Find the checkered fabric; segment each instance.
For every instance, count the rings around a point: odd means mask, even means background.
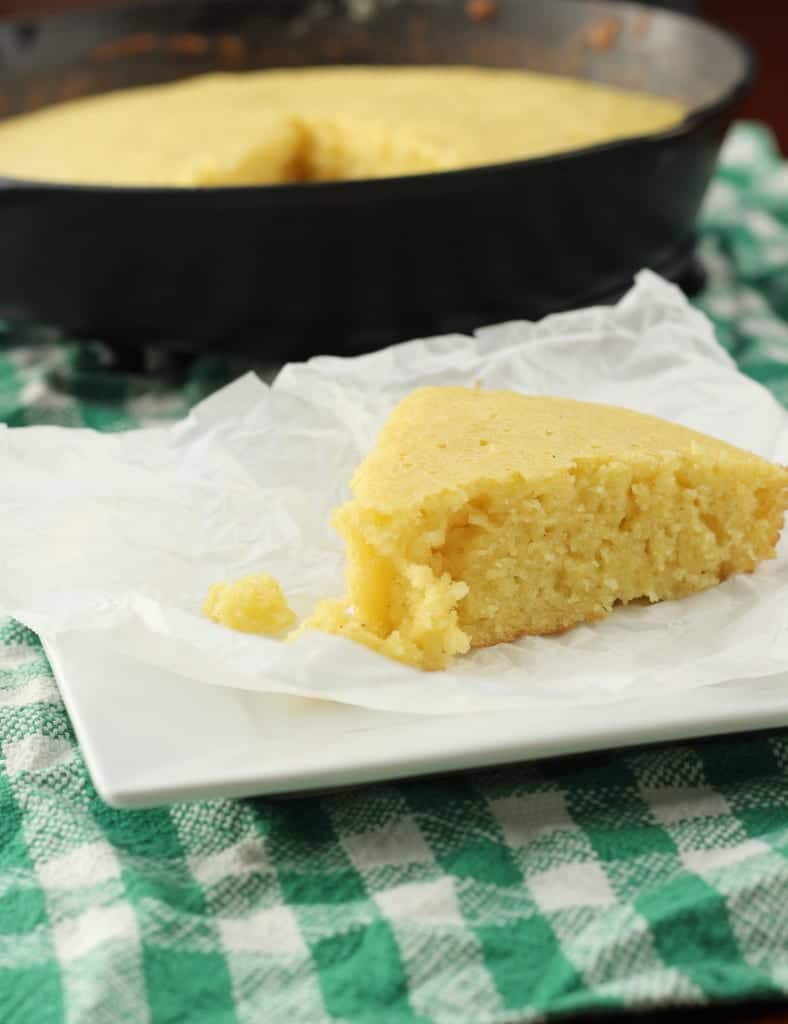
[[[355,1022],[513,1022],[591,1010],[697,1004],[788,995],[788,730],[582,756],[294,801],[267,799],[203,802],[146,811],[116,812],[96,797],[37,636],[9,620],[0,626],[0,1016],[2,1024],[140,1024],[189,1021],[211,1024]],[[722,342],[751,374],[788,400],[788,173],[763,127],[742,124],[729,141],[705,213],[702,253],[711,276],[699,303],[715,321]],[[147,380],[105,372],[101,345],[76,350],[55,337],[7,326],[0,358],[0,414],[12,425],[46,422],[114,429],[177,415],[236,370],[217,361],[199,363],[174,387],[163,366],[155,390]]]

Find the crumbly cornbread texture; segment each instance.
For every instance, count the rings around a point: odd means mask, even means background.
[[[450,387],[420,389],[398,404],[352,481],[352,500],[335,511],[334,522],[347,546],[347,596],[319,603],[306,626],[344,635],[408,664],[427,669],[443,669],[455,654],[531,634],[549,634],[605,617],[615,605],[645,598],[652,602],[682,597],[715,585],[733,573],[753,571],[760,561],[774,557],[788,498],[788,471],[748,452],[660,419],[615,407],[556,398]]]
[[[203,608],[203,613],[213,621],[241,632],[263,635],[280,636],[293,627],[298,617],[289,606],[278,582],[268,574],[249,574],[231,583],[217,583],[210,586]]]
[[[432,172],[548,154],[668,128],[682,121],[687,110],[674,100],[569,78],[524,71],[458,67],[324,67],[206,75],[177,83],[118,91],[63,103],[0,123],[0,173],[9,176],[86,184],[179,187],[286,183],[369,178]]]

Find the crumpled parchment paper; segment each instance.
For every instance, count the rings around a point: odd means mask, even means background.
[[[711,326],[674,287],[647,271],[617,306],[555,315],[537,324],[513,323],[482,329],[473,338],[455,335],[412,342],[353,359],[322,357],[285,367],[270,388],[249,374],[204,401],[177,425],[112,435],[47,427],[0,430],[0,607],[49,639],[73,631],[134,655],[137,660],[205,683],[328,699],[396,712],[445,713],[582,704],[631,700],[739,679],[773,676],[788,670],[788,545],[783,542],[778,560],[686,600],[618,609],[603,622],[550,638],[530,638],[473,653],[444,672],[427,674],[402,666],[341,638],[312,633],[293,644],[235,633],[202,619],[200,608],[209,583],[263,570],[278,578],[299,616],[309,613],[316,598],[343,594],[343,546],[329,521],[332,508],[349,497],[348,481],[393,405],[414,388],[428,384],[472,384],[613,403],[666,417],[781,462],[788,462],[788,415],[762,387],[742,375],[714,339]]]

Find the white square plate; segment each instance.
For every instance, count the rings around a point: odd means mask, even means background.
[[[122,436],[52,431],[6,432],[3,464],[14,476],[13,501],[0,506],[0,532],[10,539],[0,583],[0,606],[51,640],[47,648],[96,786],[106,801],[123,807],[190,798],[300,792],[577,752],[788,724],[787,555],[750,578],[738,577],[701,595],[647,609],[623,609],[595,628],[475,653],[446,672],[421,677],[346,641],[314,633],[292,647],[232,634],[200,619],[194,603],[212,581],[263,569],[279,578],[299,614],[307,614],[319,596],[341,593],[343,552],[328,510],[347,497],[347,481],[390,407],[415,387],[436,382],[483,385],[612,402],[673,419],[782,462],[788,461],[788,416],[762,387],[742,376],[715,342],[711,326],[673,287],[646,273],[619,305],[484,329],[477,336],[428,339],[350,360],[327,357],[286,367],[269,393],[249,376],[212,396],[175,429]]]
[[[116,807],[141,807],[179,800],[301,792],[636,744],[788,725],[788,675],[707,686],[655,700],[632,699],[602,706],[585,706],[570,714],[564,707],[528,717],[511,711],[438,717],[380,712],[339,704],[204,685],[156,670],[73,634],[45,645],[94,783],[101,797]]]

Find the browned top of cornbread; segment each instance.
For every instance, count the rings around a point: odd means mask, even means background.
[[[380,433],[377,445],[357,470],[352,482],[353,497],[362,505],[385,512],[416,507],[429,496],[443,491],[475,487],[484,481],[507,480],[517,475],[535,481],[569,469],[579,461],[647,460],[662,452],[696,455],[705,458],[762,463],[766,474],[788,473],[757,456],[726,443],[656,417],[613,406],[567,399],[458,387],[432,387],[416,390],[398,405]]]

